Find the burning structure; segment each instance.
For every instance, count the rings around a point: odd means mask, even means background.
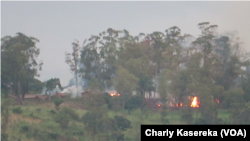
[[[194,107],[199,107],[199,102],[197,97],[196,96],[192,98],[192,101],[190,106],[196,108]]]
[[[118,93],[112,92],[114,93],[110,93],[110,95],[111,97],[116,96],[120,96],[120,94]]]
[[[191,102],[190,103],[190,107],[196,108],[200,106],[200,103],[197,96],[191,97],[189,95],[189,98]],[[188,105],[183,105],[183,103],[178,103],[180,104],[170,104],[171,107],[179,107],[186,106]]]
[[[186,98],[189,99],[190,104],[185,104],[177,101],[173,96],[172,94],[168,94],[167,98],[168,100],[167,105],[174,108],[175,107],[189,106],[193,108],[199,108],[201,103],[198,97],[199,96],[190,96]],[[145,92],[145,101],[147,105],[151,105],[152,107],[161,108],[162,106],[162,102],[161,102],[159,93],[155,92]],[[119,96],[121,95],[114,90],[112,91],[107,91],[111,97]],[[214,99],[214,102],[219,103],[219,101],[218,99]],[[135,92],[131,95],[137,95],[137,93]]]
[[[200,102],[197,96],[193,96],[195,97],[189,97],[190,101],[190,107],[196,108],[200,107]],[[174,104],[176,105],[172,104],[169,106],[173,107],[179,107],[186,106],[188,105],[183,105],[183,103],[179,103],[181,104]],[[219,104],[219,100],[218,99],[214,99],[215,102]]]

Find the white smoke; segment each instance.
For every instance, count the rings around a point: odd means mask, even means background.
[[[76,87],[74,84],[73,86],[65,88],[61,93],[67,93],[71,94],[71,97],[75,98],[75,97],[80,97],[82,92],[84,91],[82,88],[82,86],[78,86],[78,88],[76,88]],[[78,96],[77,95],[77,91],[78,89]]]
[[[41,93],[43,95],[44,95],[46,91],[46,87],[43,87],[43,89]]]
[[[51,95],[62,92],[62,90],[58,87],[60,86],[56,86],[56,88],[54,90],[50,91],[47,92],[48,95]],[[41,93],[41,95],[46,95],[46,87],[44,87]]]
[[[196,40],[196,38],[194,37],[190,37],[187,39],[182,41],[180,40],[178,41],[179,45],[183,48],[188,48],[192,46],[192,42]]]

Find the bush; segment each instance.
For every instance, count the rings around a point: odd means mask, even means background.
[[[76,112],[69,108],[65,107],[63,107],[58,113],[55,118],[55,121],[60,124],[61,128],[67,128],[70,120],[71,119],[78,121],[79,120],[79,116]]]
[[[115,138],[116,141],[124,141],[125,139],[124,138],[124,134],[120,133],[114,133],[111,135],[114,139]]]
[[[52,110],[50,110],[51,115],[52,114],[56,114],[56,111]]]
[[[105,116],[103,112],[95,111],[90,111],[92,112],[88,112],[85,114],[84,115],[81,119],[82,123],[83,123],[85,128],[89,131],[93,133],[100,130],[99,125],[103,124],[101,123],[101,119],[105,118],[103,117]]]
[[[74,111],[70,108],[66,107],[63,107],[61,111],[63,113],[68,115],[74,120],[78,121],[79,119],[79,115]]]
[[[25,122],[23,123],[21,123],[19,127],[21,132],[28,132],[30,127],[29,128],[29,124]]]
[[[142,101],[142,97],[138,95],[137,96],[133,96],[128,99],[129,100],[125,102],[125,110],[126,108],[129,112],[130,115],[130,112],[141,107]]]
[[[105,93],[104,96],[105,94],[105,98],[106,104],[107,104],[109,109],[113,108],[112,107],[112,103],[111,100],[112,100],[110,95],[108,94],[110,93]]]
[[[20,114],[22,113],[22,111],[20,107],[14,107],[12,110],[13,113]]]
[[[124,117],[120,116],[116,116],[113,118],[115,118],[117,126],[120,130],[125,131],[130,128],[132,128],[131,123],[129,120]]]
[[[91,99],[88,104],[88,106],[92,107],[90,108],[96,107],[100,107],[107,103],[105,97],[105,95],[91,95],[90,98]]]
[[[53,101],[56,107],[58,107],[63,101],[63,99],[59,98],[55,98]]]
[[[193,118],[193,112],[191,108],[189,107],[182,107],[181,114],[181,119],[189,124],[192,124],[194,119]]]
[[[59,135],[58,133],[48,133],[48,137],[51,139],[56,140],[58,139]]]
[[[63,128],[67,128],[69,123],[70,119],[68,115],[65,115],[61,113],[58,113],[56,117],[55,116],[55,121],[57,124],[58,122],[62,129]]]
[[[42,109],[38,108],[35,110],[39,113],[42,111],[40,110]]]
[[[167,113],[166,111],[163,111],[159,114],[161,114],[161,119],[162,123],[168,123],[170,122],[166,119]]]

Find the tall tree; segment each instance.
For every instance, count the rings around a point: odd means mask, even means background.
[[[1,64],[2,64],[1,68],[2,74],[1,72],[2,81],[3,85],[7,86],[11,86],[11,88],[16,95],[17,95],[19,104],[21,104],[22,103],[20,95],[22,95],[22,98],[28,92],[29,88],[28,86],[34,77],[39,76],[38,71],[42,69],[43,62],[38,63],[37,57],[38,57],[40,53],[40,49],[36,47],[36,43],[40,41],[39,40],[33,37],[29,37],[22,33],[17,33],[16,37],[6,36],[1,39],[2,42],[1,47],[1,57],[2,55]]]
[[[132,92],[135,91],[138,86],[138,83],[139,79],[132,74],[126,69],[124,69],[124,68],[120,66],[117,70],[115,76],[113,80],[113,84],[115,87],[117,91],[118,92],[120,93],[122,98],[123,98],[123,110],[124,108],[124,102],[125,98],[129,96],[130,95],[132,95]]]
[[[93,78],[95,78],[104,86],[110,87],[111,81],[110,81],[114,76],[115,72],[117,68],[117,64],[116,64],[119,57],[119,53],[123,51],[125,47],[124,47],[126,43],[136,42],[135,41],[133,37],[134,36],[129,35],[128,31],[124,29],[123,31],[110,28],[108,28],[107,31],[102,31],[104,32],[99,33],[99,36],[95,36],[93,35],[87,40],[85,41],[89,41],[83,47],[82,51],[81,52],[81,63],[83,66],[80,70],[83,77],[89,81]],[[123,37],[119,34],[123,33],[124,35]]]
[[[76,81],[77,97],[78,95],[78,73],[80,69],[79,68],[80,59],[79,56],[80,47],[79,45],[79,41],[76,40],[76,41],[72,43],[73,47],[71,48],[73,48],[73,52],[72,54],[68,53],[66,53],[66,62],[70,67],[71,72],[73,72],[75,76]],[[72,55],[72,59],[71,57]]]

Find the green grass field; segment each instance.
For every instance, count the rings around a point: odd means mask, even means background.
[[[24,105],[20,106],[23,112],[20,114],[14,114],[11,109],[19,106],[10,106],[10,114],[8,126],[7,131],[10,141],[35,141],[32,134],[29,134],[29,131],[25,132],[25,133],[20,131],[22,127],[29,126],[30,129],[38,130],[41,137],[46,136],[48,133],[58,135],[63,135],[66,137],[68,136],[73,137],[70,139],[65,139],[61,138],[60,140],[73,140],[73,138],[77,141],[91,140],[90,136],[85,131],[83,123],[76,121],[70,121],[69,125],[67,129],[62,129],[59,124],[55,122],[53,116],[50,112],[52,110],[56,111],[53,102],[48,102],[41,104],[34,103],[30,102],[25,102]],[[107,111],[110,117],[117,115],[121,115],[125,116],[129,120],[130,120],[133,128],[130,129],[124,132],[125,136],[129,140],[140,140],[140,124],[162,124],[161,117],[159,109],[157,110],[147,110],[147,117],[146,114],[142,114],[139,109],[134,111],[130,114],[125,110],[124,112],[120,111],[114,112],[116,111],[108,110]],[[167,119],[169,120],[169,124],[187,124],[181,120],[180,114],[180,110],[169,110],[168,112]],[[230,115],[227,111],[219,110],[218,117],[224,120],[228,120]],[[80,118],[88,111],[83,108],[71,108],[79,114]],[[66,101],[61,104],[60,107],[66,106],[71,107],[77,101]],[[194,113],[193,117],[200,117]]]

